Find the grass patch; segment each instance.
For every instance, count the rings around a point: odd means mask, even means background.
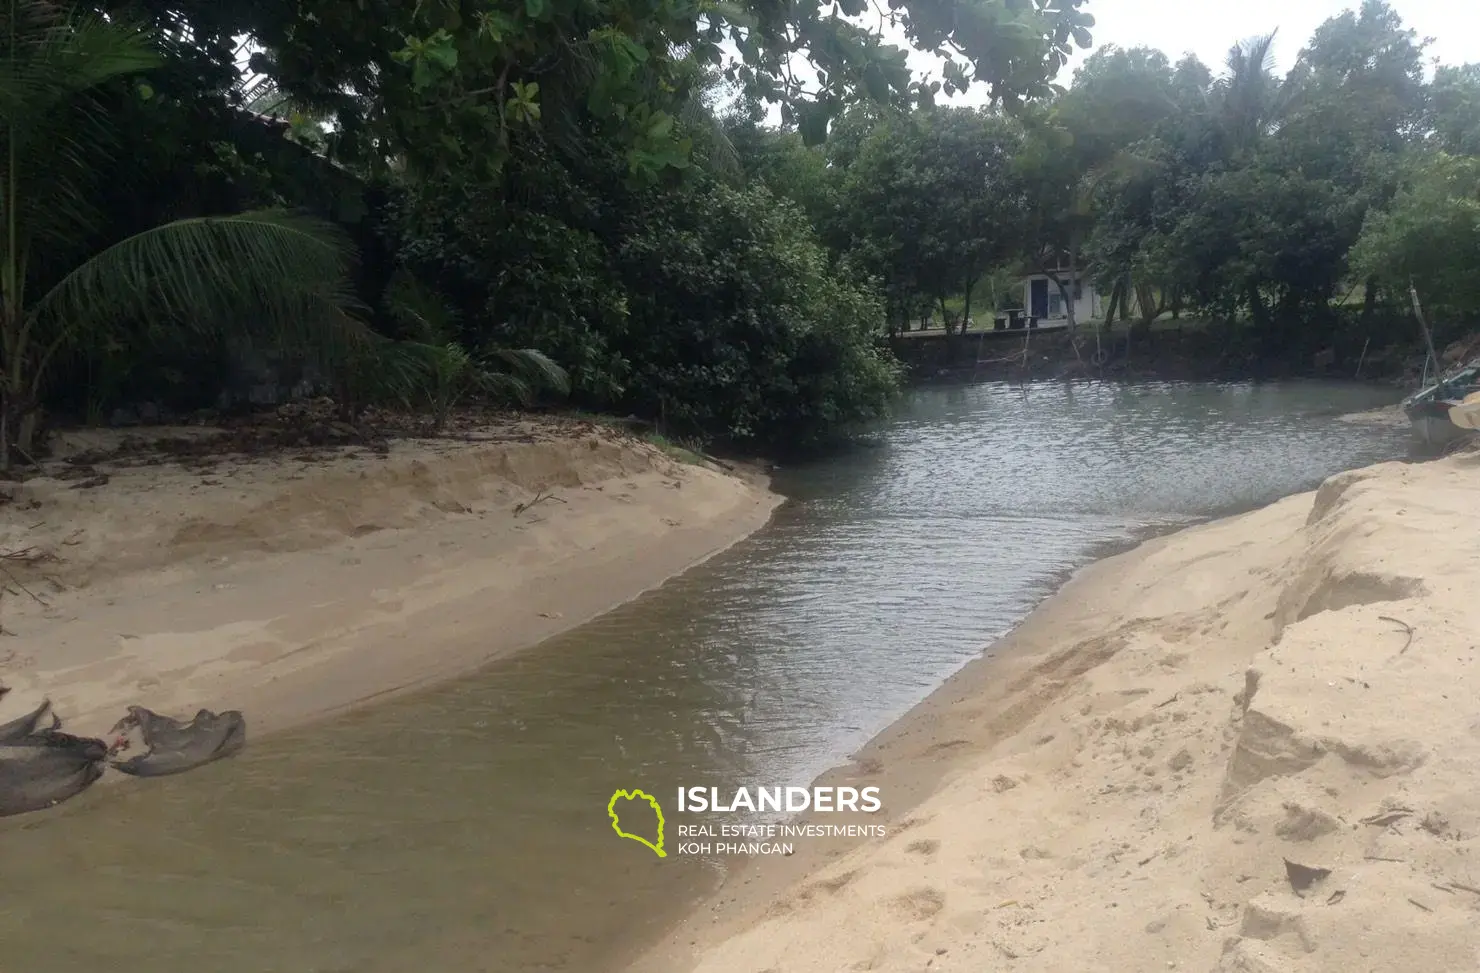
[[[556,413],[559,417],[592,423],[626,435],[633,436],[657,448],[670,457],[678,461],[697,466],[708,466],[712,463],[704,454],[703,443],[697,440],[666,436],[652,429],[643,429],[644,423],[608,414],[594,413],[577,410],[570,410]]]
[[[687,445],[655,432],[650,432],[641,437],[646,441],[655,446],[672,458],[681,462],[701,466],[708,464],[693,444]]]

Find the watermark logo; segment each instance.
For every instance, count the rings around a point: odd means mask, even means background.
[[[741,855],[792,854],[795,846],[787,839],[841,837],[886,837],[884,825],[827,823],[791,824],[764,817],[767,813],[788,815],[809,811],[829,816],[841,813],[871,815],[883,809],[878,788],[824,787],[770,787],[725,789],[710,787],[680,787],[677,796],[677,813],[689,815],[723,815],[722,819],[676,825],[680,842],[675,852],[680,855]],[[662,858],[669,857],[663,843],[668,822],[657,799],[646,791],[618,789],[608,802],[607,813],[616,834],[644,845]],[[654,843],[638,832],[648,830],[636,823],[647,814],[633,802],[644,802],[657,817],[657,839]],[[711,839],[715,838],[743,840],[714,842],[682,839]],[[758,817],[736,819],[739,813]],[[629,829],[624,829],[622,821],[624,814]]]
[[[636,841],[652,850],[661,858],[667,857],[664,848],[664,837],[665,821],[662,809],[656,798],[639,789],[629,790],[618,789],[612,796],[607,807],[607,812],[615,832],[620,837]],[[620,812],[617,806],[620,800],[630,802],[640,800],[646,802],[657,816],[657,839],[655,844],[640,835],[624,831],[620,824]]]

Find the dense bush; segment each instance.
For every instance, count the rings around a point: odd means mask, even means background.
[[[687,196],[664,196],[634,219],[617,252],[618,265],[627,290],[631,322],[622,345],[625,357],[634,362],[634,375],[625,402],[641,413],[658,415],[676,431],[706,433],[738,441],[770,445],[811,443],[845,427],[882,416],[898,380],[892,359],[876,345],[884,314],[876,296],[830,271],[828,257],[801,211],[761,187],[738,190],[712,183]]]
[[[623,187],[613,172],[614,160],[586,159],[582,166],[541,156],[535,163],[515,157],[507,184],[474,190],[456,184],[425,183],[400,199],[392,229],[405,263],[439,287],[462,310],[465,343],[539,348],[570,372],[575,405],[628,412],[660,422],[675,434],[766,448],[809,444],[882,416],[897,385],[896,367],[877,343],[883,311],[869,289],[836,274],[808,219],[792,204],[775,198],[761,186],[737,190],[700,174],[650,190]]]

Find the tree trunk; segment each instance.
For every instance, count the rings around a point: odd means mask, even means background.
[[[35,452],[35,438],[40,424],[41,414],[35,394],[18,396],[5,387],[0,387],[0,471],[8,472],[13,468],[17,455],[24,461],[30,461]]]
[[[1070,292],[1066,299],[1067,326],[1071,336],[1075,334],[1077,325],[1077,297],[1082,288],[1078,279],[1077,268],[1077,241],[1071,241],[1069,256],[1069,266]]]
[[[962,315],[961,329],[964,334],[971,320],[971,313],[972,299],[975,281],[974,274],[968,270],[964,293],[964,303]]]
[[[1132,330],[1140,337],[1145,338],[1150,336],[1154,322],[1161,311],[1153,289],[1148,283],[1140,282],[1134,284],[1138,306],[1138,321]]]
[[[1112,290],[1106,309],[1103,328],[1109,331],[1113,326],[1116,312],[1123,297],[1124,289],[1124,281],[1117,281]]]
[[[1375,313],[1378,289],[1376,277],[1369,277],[1365,282],[1364,304],[1360,320],[1365,328],[1369,325]]]
[[[31,404],[19,413],[16,432],[16,438],[17,450],[27,462],[31,462],[36,452],[36,437],[41,424],[42,414],[39,405]]]
[[[11,470],[10,448],[12,423],[11,418],[11,396],[4,384],[0,382],[0,472],[7,473]]]
[[[1256,282],[1250,281],[1246,286],[1246,300],[1248,301],[1256,335],[1256,343],[1262,353],[1267,353],[1272,343],[1272,333],[1273,327],[1270,313],[1264,302]]]

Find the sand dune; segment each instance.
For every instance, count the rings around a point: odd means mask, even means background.
[[[1472,455],[1423,465],[1385,465],[1336,477],[1318,490],[1253,513],[1180,532],[1091,567],[1031,617],[990,659],[975,663],[834,777],[882,786],[890,833],[887,840],[799,851],[794,859],[763,859],[634,969],[731,973],[845,971],[1216,971],[1220,973],[1391,971],[1450,973],[1480,969],[1480,632],[1480,461]],[[1297,892],[1286,862],[1330,872]]]
[[[2,562],[12,576],[0,607],[0,682],[11,686],[0,720],[50,695],[71,730],[100,734],[133,702],[166,713],[193,714],[198,707],[245,709],[256,733],[303,721],[381,695],[451,676],[600,614],[734,542],[763,524],[779,499],[761,481],[679,461],[652,445],[589,423],[521,422],[475,431],[469,440],[399,440],[382,449],[300,449],[264,457],[221,456],[183,461],[167,456],[100,459],[79,479],[65,461],[54,464],[50,475],[7,486],[0,512],[0,551],[27,554]],[[92,434],[70,450],[105,446]]]

